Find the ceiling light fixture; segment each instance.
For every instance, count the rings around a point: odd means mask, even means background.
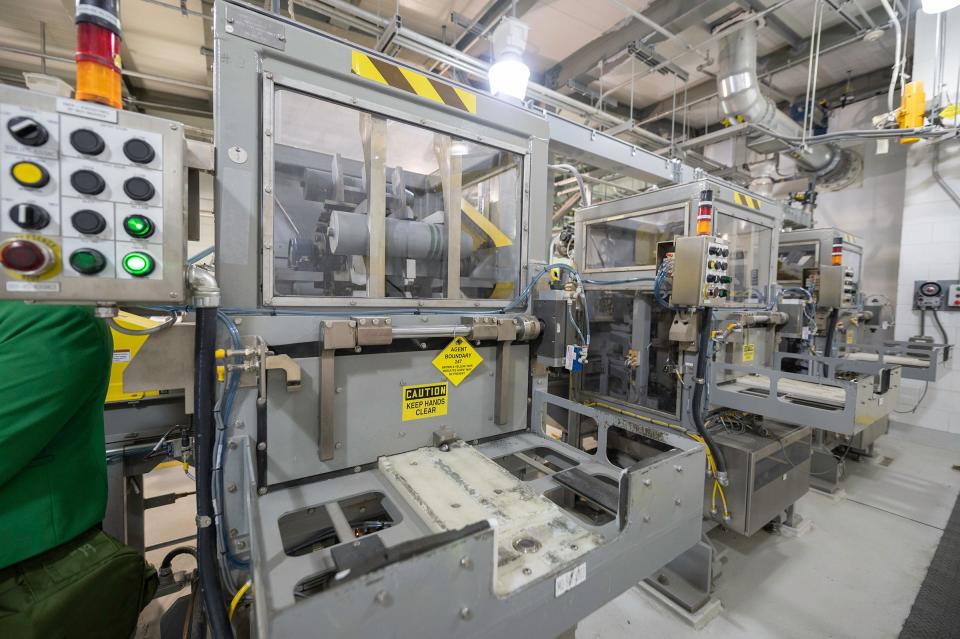
[[[495,96],[508,97],[521,101],[525,98],[531,69],[522,61],[522,55],[525,49],[529,26],[515,17],[505,17],[494,31],[492,40],[495,63],[487,70],[491,94]]]

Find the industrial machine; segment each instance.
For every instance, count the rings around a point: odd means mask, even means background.
[[[778,265],[778,281],[794,300],[783,308],[791,315],[791,324],[800,329],[785,333],[781,348],[788,352],[802,352],[811,348],[829,358],[835,356],[848,362],[867,363],[881,367],[876,388],[878,400],[868,419],[861,419],[855,432],[846,432],[817,428],[814,434],[814,451],[811,474],[811,487],[834,494],[840,489],[846,461],[850,456],[870,456],[877,438],[889,430],[888,413],[896,408],[897,393],[889,393],[899,385],[895,378],[922,379],[939,376],[950,356],[948,347],[921,340],[897,342],[892,339],[892,313],[886,300],[862,294],[861,282],[865,259],[863,242],[858,238],[835,227],[787,231],[781,238]],[[800,318],[803,313],[808,313],[811,327],[804,338],[804,322]],[[801,363],[799,370],[810,370]],[[814,321],[818,330],[811,329]],[[821,422],[810,422],[819,427]]]
[[[717,545],[706,533],[719,525],[749,537],[767,525],[797,526],[799,519],[792,506],[808,489],[811,431],[802,421],[787,423],[776,410],[746,410],[716,401],[717,390],[734,383],[754,390],[752,371],[775,360],[777,332],[787,317],[773,308],[777,300],[774,271],[782,207],[718,179],[701,176],[689,182],[579,210],[576,215],[576,259],[586,288],[591,339],[588,362],[571,374],[570,394],[580,403],[636,423],[682,433],[707,447],[711,466],[704,481],[703,536],[698,544],[660,570],[645,584],[700,626],[718,609],[711,596],[719,569]],[[587,450],[598,446],[594,421],[572,413],[561,426],[567,438]],[[629,460],[643,443],[621,435],[613,439],[608,432],[605,448],[611,459]],[[735,371],[716,370],[722,365],[736,366]]]
[[[546,351],[572,367],[589,361],[589,335],[558,328],[587,326],[584,287],[575,271],[562,289],[548,283],[547,147],[552,124],[543,116],[420,72],[243,4],[216,2],[216,272],[185,261],[188,211],[187,149],[178,123],[3,87],[1,298],[95,304],[104,318],[133,305],[193,316],[128,330],[151,333],[123,372],[122,393],[182,388],[193,427],[182,432],[197,479],[199,574],[208,622],[216,638],[233,634],[223,604],[253,594],[249,613],[233,618],[258,637],[302,636],[323,627],[324,636],[555,637],[699,541],[706,453],[700,442],[673,430],[640,423],[547,393]],[[597,454],[549,435],[547,413],[555,406],[591,421],[600,447],[631,443],[629,457]],[[117,411],[138,410],[120,395]]]

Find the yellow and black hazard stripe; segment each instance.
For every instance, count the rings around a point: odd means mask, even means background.
[[[739,205],[750,207],[748,208],[759,210],[761,204],[759,199],[738,192],[734,192],[734,202]]]
[[[478,111],[476,95],[457,87],[439,81],[422,74],[353,49],[352,53],[351,70],[355,75],[401,90],[414,94],[420,97],[474,114]]]

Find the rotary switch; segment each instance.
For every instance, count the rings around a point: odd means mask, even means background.
[[[48,226],[50,222],[50,216],[46,210],[39,206],[32,204],[23,203],[15,205],[10,209],[9,214],[10,219],[21,228],[27,230],[40,230]]]
[[[49,135],[46,128],[33,118],[24,116],[11,118],[7,124],[7,129],[13,138],[18,142],[23,145],[36,147],[41,146],[48,141]]]

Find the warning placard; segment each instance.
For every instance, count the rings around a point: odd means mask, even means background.
[[[743,345],[742,360],[744,362],[750,362],[754,361],[756,348],[755,344],[750,343],[746,343]]]
[[[448,382],[436,383],[407,386],[402,387],[403,394],[402,405],[402,421],[408,421],[432,417],[443,416],[447,414],[448,400]]]
[[[484,360],[477,352],[463,337],[456,337],[447,345],[433,361],[434,366],[456,386],[474,370]]]

